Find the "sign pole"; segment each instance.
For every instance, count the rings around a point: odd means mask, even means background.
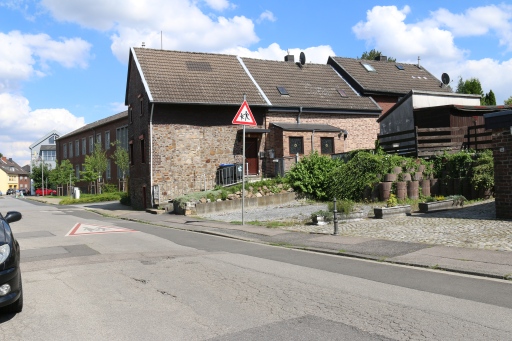
[[[245,202],[245,123],[243,126],[243,145],[242,149],[243,153],[242,162],[242,210],[242,226],[244,226],[245,222],[244,218]],[[244,103],[246,100],[246,94],[244,94]]]
[[[243,142],[242,147],[242,225],[246,224],[245,223],[244,215],[245,205],[245,172],[246,168],[245,145],[245,131],[246,133],[245,125],[257,126],[257,124],[246,100],[246,95],[244,92],[244,100],[242,104],[237,113],[232,121],[232,125],[233,124],[243,125],[242,134],[242,138]]]

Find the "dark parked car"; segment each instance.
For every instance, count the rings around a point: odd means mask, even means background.
[[[22,311],[23,305],[23,296],[20,263],[20,250],[19,245],[14,237],[9,224],[13,222],[19,221],[22,217],[21,213],[14,211],[8,211],[4,218],[0,213],[0,311],[7,313],[18,313]]]
[[[20,194],[24,194],[22,195],[26,196],[30,195],[30,190],[26,188],[22,188],[21,190],[20,188]]]
[[[9,188],[6,193],[6,195],[11,195],[15,194],[16,190],[12,188]]]

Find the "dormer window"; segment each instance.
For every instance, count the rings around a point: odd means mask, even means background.
[[[368,72],[377,72],[373,66],[369,64],[365,63],[361,63],[365,68]]]
[[[281,86],[277,86],[277,89],[281,95],[284,95],[289,96],[289,94],[285,87]]]

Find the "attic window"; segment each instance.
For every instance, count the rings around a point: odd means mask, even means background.
[[[188,71],[194,71],[211,72],[212,70],[211,64],[208,62],[188,61],[186,63]]]
[[[347,97],[347,95],[344,90],[340,89],[337,89],[337,91],[340,95],[342,97]]]
[[[365,63],[361,63],[365,68],[368,72],[376,72],[375,68],[369,64]]]
[[[285,87],[279,86],[277,86],[277,89],[281,95],[289,95],[289,94]]]
[[[403,65],[399,64],[396,64],[397,69],[400,70],[404,70],[404,69]]]

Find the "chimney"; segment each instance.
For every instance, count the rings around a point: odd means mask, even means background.
[[[9,160],[11,163],[14,162],[12,158],[9,158]]]
[[[387,56],[380,55],[374,58],[376,59],[374,60],[379,61],[387,61]]]
[[[290,62],[294,63],[294,55],[289,55],[289,54],[285,56],[284,59],[285,62]]]

